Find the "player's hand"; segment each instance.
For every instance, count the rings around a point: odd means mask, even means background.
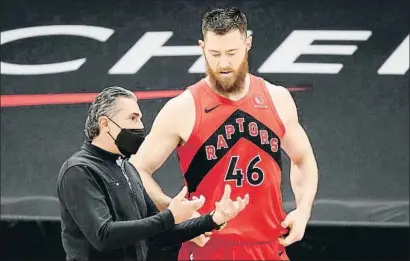
[[[178,224],[191,218],[195,211],[196,211],[202,207],[205,201],[205,199],[202,195],[199,199],[188,200],[184,197],[187,193],[187,188],[185,185],[184,187],[172,200],[168,208],[174,216],[175,224]]]
[[[249,202],[249,196],[247,193],[244,198],[238,197],[237,197],[236,201],[232,201],[230,197],[231,195],[231,188],[229,185],[225,185],[225,187],[223,195],[220,201],[216,203],[216,207],[215,212],[213,216],[213,221],[218,225],[220,225],[234,218],[238,213],[244,209]]]
[[[205,245],[210,239],[211,234],[212,236],[212,232],[206,232],[206,233],[199,236],[195,238],[190,240],[190,241],[194,243],[200,247],[206,246]],[[195,211],[192,216],[191,218],[196,218],[201,216],[199,212]],[[194,197],[193,197],[194,200],[198,198]]]
[[[279,238],[279,243],[285,247],[290,245],[302,239],[304,235],[308,221],[310,217],[310,213],[307,211],[299,209],[295,209],[288,214],[285,219],[280,225],[284,228],[288,228],[291,230],[286,238]]]

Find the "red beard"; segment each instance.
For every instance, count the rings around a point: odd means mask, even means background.
[[[244,88],[244,84],[246,76],[249,70],[248,65],[248,54],[246,54],[240,66],[236,72],[231,68],[226,68],[220,69],[215,73],[210,67],[208,61],[206,61],[206,65],[207,75],[208,75],[213,88],[217,91],[222,94],[232,94],[239,93]],[[231,76],[225,76],[221,75],[221,72],[230,72]]]

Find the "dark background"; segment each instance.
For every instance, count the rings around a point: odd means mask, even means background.
[[[76,71],[55,74],[35,75],[2,75],[1,82],[2,103],[4,95],[27,94],[96,93],[111,85],[117,85],[136,91],[181,90],[203,77],[203,73],[188,73],[189,69],[199,56],[152,57],[136,74],[108,74],[113,65],[148,31],[172,31],[173,35],[164,45],[196,45],[200,34],[200,15],[209,7],[226,4],[239,7],[249,15],[249,30],[253,31],[254,43],[250,55],[250,71],[273,83],[287,87],[308,86],[308,91],[292,92],[298,107],[301,121],[310,138],[317,157],[320,173],[319,190],[311,221],[304,240],[290,248],[290,257],[334,259],[392,258],[403,259],[407,252],[409,220],[408,157],[408,69],[405,74],[381,75],[377,71],[409,34],[408,1],[340,1],[151,1],[78,1],[8,1],[2,1],[1,22],[2,39],[5,31],[26,27],[50,25],[91,25],[109,28],[115,31],[107,41],[101,42],[77,36],[53,36],[30,38],[1,45],[1,61],[20,64],[40,64],[65,61],[87,57],[86,63]],[[56,178],[62,162],[80,147],[84,137],[82,131],[89,103],[75,104],[1,107],[1,203],[2,257],[14,258],[33,257],[63,258],[59,233],[59,213],[55,190]],[[355,44],[358,49],[351,55],[301,55],[296,62],[342,63],[343,67],[338,74],[270,73],[259,73],[258,69],[294,30],[369,30],[373,34],[365,41],[318,41],[313,44]],[[183,182],[174,154],[154,176],[171,196],[179,190]],[[153,118],[168,99],[147,99],[140,101],[146,127],[150,129]],[[283,188],[285,208],[288,212],[294,205],[289,183],[288,160],[284,159]]]

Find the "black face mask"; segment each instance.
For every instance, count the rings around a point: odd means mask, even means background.
[[[116,139],[115,139],[109,134],[114,140],[116,145],[121,153],[123,155],[127,158],[136,153],[143,142],[145,138],[145,130],[143,129],[128,129],[122,128],[116,123],[110,119],[113,123],[117,125],[121,130]]]

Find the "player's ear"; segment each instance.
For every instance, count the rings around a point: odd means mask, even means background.
[[[252,47],[252,40],[253,40],[252,36],[248,36],[246,40],[247,51],[249,51]]]
[[[198,43],[199,45],[202,50],[204,49],[205,45],[204,41],[200,39],[199,38]]]

